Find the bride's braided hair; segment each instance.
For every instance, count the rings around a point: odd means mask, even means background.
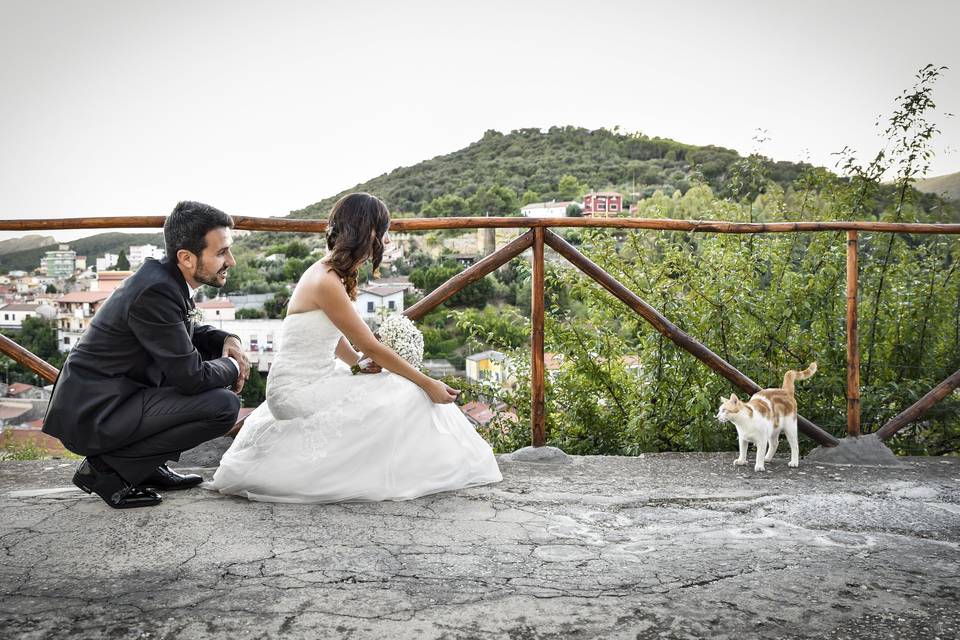
[[[326,234],[329,255],[328,262],[341,279],[351,300],[356,300],[358,267],[367,259],[372,259],[373,270],[376,275],[385,249],[382,241],[390,222],[388,209],[380,199],[367,193],[353,193],[340,198],[334,205],[328,218]]]

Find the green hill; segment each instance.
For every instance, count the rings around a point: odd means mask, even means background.
[[[538,129],[521,129],[505,134],[490,130],[478,141],[463,149],[407,167],[399,168],[291,213],[291,217],[325,217],[333,203],[343,194],[355,191],[367,191],[382,197],[393,211],[419,213],[425,204],[442,195],[455,195],[466,198],[481,190],[494,186],[509,187],[520,197],[527,191],[535,192],[540,199],[562,198],[557,182],[564,175],[574,175],[581,184],[593,189],[616,188],[636,199],[652,194],[656,189],[685,191],[697,173],[719,194],[728,194],[733,166],[741,157],[736,151],[714,146],[694,146],[666,139],[602,129],[592,130],[567,126],[551,128],[545,132]],[[764,159],[766,174],[777,183],[787,185],[800,175],[806,165],[789,162],[776,162]]]
[[[56,243],[66,244],[79,255],[83,255],[87,257],[88,264],[94,264],[95,258],[102,256],[105,252],[118,253],[120,249],[128,251],[130,245],[153,244],[163,247],[163,238],[162,233],[147,233],[131,234],[119,232],[109,232],[75,240],[68,243]],[[15,270],[30,271],[40,266],[40,258],[53,247],[46,246],[17,251],[0,255],[0,273]]]
[[[960,202],[960,172],[914,181],[913,186],[919,191],[939,195],[944,198]]]

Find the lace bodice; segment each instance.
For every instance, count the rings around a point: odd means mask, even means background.
[[[283,418],[290,413],[289,399],[296,396],[297,392],[324,378],[335,375],[335,350],[342,334],[321,309],[300,313],[287,315],[282,324],[282,347],[276,355],[269,374],[267,401],[275,416]]]

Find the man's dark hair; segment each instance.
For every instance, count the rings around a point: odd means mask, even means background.
[[[178,203],[172,212],[166,219],[163,227],[166,252],[168,259],[175,263],[177,262],[177,252],[182,249],[187,250],[199,257],[206,246],[205,236],[210,230],[221,227],[233,228],[234,222],[229,215],[213,207],[202,203],[190,201],[183,201]]]

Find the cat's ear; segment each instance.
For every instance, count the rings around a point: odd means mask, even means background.
[[[721,402],[727,402],[728,398],[722,395],[718,397],[720,397]]]
[[[739,398],[737,397],[735,393],[732,393],[729,399],[731,402],[735,403],[739,402]]]

